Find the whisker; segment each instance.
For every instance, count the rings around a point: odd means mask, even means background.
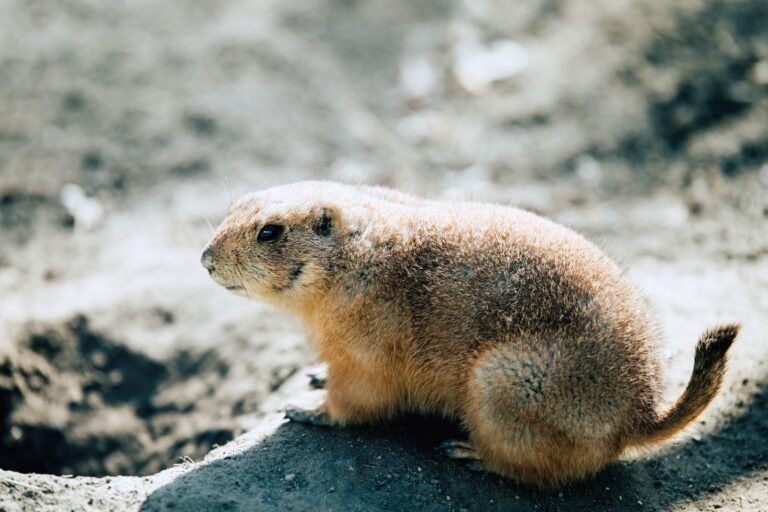
[[[221,180],[217,189],[217,191],[222,200],[229,205],[232,203],[232,196],[231,191],[229,187],[228,179],[225,175]]]
[[[229,181],[228,176],[225,175],[222,180],[222,184],[224,191],[226,194],[228,200],[231,204],[233,198],[230,187],[229,186]]]
[[[242,289],[245,293],[248,300],[252,300],[251,299],[250,295],[245,285],[245,280],[244,280],[240,263],[240,255],[238,251],[235,251],[234,255],[235,257],[235,268],[239,277]]]
[[[242,275],[242,271],[238,268],[238,272],[240,279],[241,285],[245,293],[248,300],[251,300],[251,297],[248,291],[243,278]]]
[[[204,219],[210,229],[212,234],[215,234],[215,229],[207,217],[204,217]]]

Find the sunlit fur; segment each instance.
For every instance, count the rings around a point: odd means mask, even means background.
[[[667,439],[693,420],[714,396],[722,380],[726,352],[738,329],[733,325],[709,331],[699,344],[693,378],[685,394],[670,411],[659,411],[660,379],[657,330],[646,306],[620,268],[593,245],[569,229],[520,209],[480,203],[426,200],[387,189],[322,182],[304,182],[258,192],[238,200],[210,243],[215,255],[212,277],[221,285],[243,287],[235,292],[272,303],[298,314],[306,324],[313,345],[329,367],[325,411],[338,425],[376,422],[406,411],[437,413],[462,422],[485,468],[518,481],[548,487],[593,474],[629,448]],[[285,225],[284,234],[272,244],[255,241],[260,228],[267,223]],[[318,222],[325,222],[330,230],[318,235]]]

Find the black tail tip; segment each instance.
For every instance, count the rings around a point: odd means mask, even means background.
[[[697,352],[703,352],[723,354],[728,350],[736,338],[741,328],[739,323],[721,325],[707,330],[701,338]]]

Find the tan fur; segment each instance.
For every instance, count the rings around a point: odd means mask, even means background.
[[[205,263],[215,281],[242,295],[260,298],[302,316],[321,359],[329,364],[325,413],[337,424],[376,422],[404,412],[436,413],[463,422],[484,468],[519,481],[544,486],[556,485],[593,474],[628,448],[669,437],[695,418],[714,396],[722,380],[726,350],[737,333],[734,325],[707,334],[700,344],[692,383],[672,410],[659,414],[660,372],[657,329],[643,301],[615,263],[579,235],[542,217],[514,208],[479,203],[426,200],[388,189],[323,182],[304,182],[258,192],[238,200],[208,246]],[[256,236],[264,224],[283,224],[286,232],[275,242],[256,242]],[[331,226],[319,235],[317,225]]]

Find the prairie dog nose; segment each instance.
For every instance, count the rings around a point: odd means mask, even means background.
[[[215,265],[214,263],[216,256],[217,251],[208,244],[203,251],[201,257],[201,265],[205,268],[210,272],[214,269]]]

